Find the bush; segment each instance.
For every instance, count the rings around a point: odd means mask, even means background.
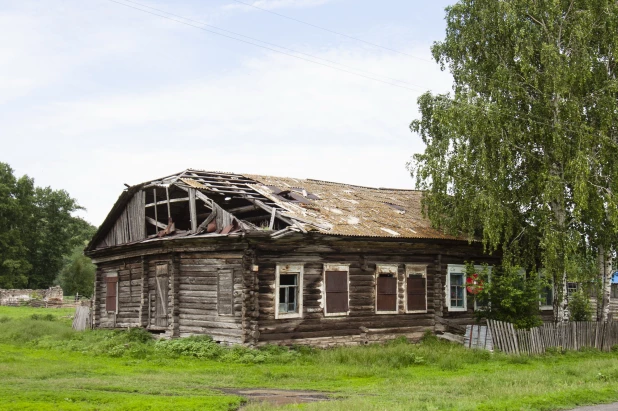
[[[589,298],[585,294],[582,290],[578,290],[578,291],[572,294],[569,301],[568,305],[570,312],[570,317],[572,321],[591,321],[592,317],[592,309]]]
[[[29,317],[33,320],[48,321],[54,321],[57,319],[51,314],[33,314]]]
[[[542,321],[539,314],[539,298],[541,286],[538,276],[534,273],[530,273],[527,277],[523,275],[518,267],[494,267],[490,282],[486,271],[481,274],[481,278],[484,282],[484,289],[475,297],[482,301],[491,301],[485,307],[477,310],[475,314],[478,319],[485,318],[513,323],[514,327],[527,329],[541,325]],[[471,263],[467,263],[467,274],[474,272],[474,267]]]

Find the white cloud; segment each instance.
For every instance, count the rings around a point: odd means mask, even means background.
[[[255,7],[270,10],[286,8],[307,8],[320,6],[333,1],[334,0],[253,0],[255,1],[247,0],[243,0],[242,3],[246,3],[251,5],[240,4],[239,2],[223,6],[226,9],[236,9],[244,11],[248,11],[255,10]]]
[[[99,225],[126,184],[134,184],[192,167],[203,169],[312,178],[373,186],[412,187],[413,183],[404,166],[410,155],[422,149],[421,141],[407,129],[416,114],[416,100],[420,92],[398,88],[275,53],[248,54],[237,64],[212,67],[211,61],[239,53],[222,46],[213,51],[210,60],[190,60],[210,49],[209,37],[147,15],[123,12],[98,5],[97,13],[63,14],[59,22],[30,13],[0,13],[0,23],[6,36],[0,37],[0,86],[0,124],[0,161],[8,162],[20,174],[28,174],[40,184],[65,189],[88,209],[86,219]],[[289,47],[381,75],[406,80],[424,89],[448,90],[451,79],[433,65],[398,54],[338,46],[324,48],[289,44]],[[428,46],[401,50],[429,58]],[[92,16],[103,17],[103,21],[88,21]],[[68,20],[80,22],[80,27],[68,24]]]

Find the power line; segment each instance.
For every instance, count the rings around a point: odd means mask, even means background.
[[[272,46],[298,54],[337,65],[356,71],[365,73],[375,77],[381,77],[395,82],[408,84],[408,85],[419,88],[419,92],[425,89],[423,87],[409,82],[408,81],[395,78],[375,73],[344,64],[331,60],[316,56],[302,52],[276,44],[267,42],[253,37],[241,34],[228,30],[206,23],[202,22],[186,17],[153,7],[130,0],[122,0],[123,2],[135,4],[135,5],[160,12],[205,26],[224,32]]]
[[[412,91],[424,91],[424,89],[418,88],[413,88],[365,75],[328,64],[323,63],[299,56],[246,40],[228,35],[215,31],[184,21],[180,20],[127,4],[116,0],[107,0],[117,4],[163,18],[192,27],[236,41],[248,44],[301,60],[329,68],[375,81]],[[180,16],[176,16],[186,20],[190,20]],[[318,57],[310,56],[313,58],[319,59]],[[235,33],[235,35],[242,36]]]
[[[242,4],[246,6],[255,8],[268,13],[284,18],[315,28],[334,34],[341,36],[373,46],[379,48],[410,57],[415,59],[427,62],[433,63],[433,61],[423,58],[419,57],[394,49],[377,44],[330,29],[314,24],[307,22],[285,15],[252,4],[239,0],[233,0],[236,2]]]

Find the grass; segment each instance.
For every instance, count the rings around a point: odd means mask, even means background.
[[[265,348],[258,350],[224,348],[205,338],[156,342],[139,330],[114,332],[101,330],[77,333],[70,330],[70,318],[65,318],[72,310],[0,306],[0,409],[65,410],[124,410],[203,409],[224,410],[237,409],[242,403],[241,397],[226,393],[228,389],[256,388],[316,390],[330,392],[334,401],[286,407],[290,409],[319,410],[550,410],[566,409],[579,405],[618,401],[618,353],[585,352],[555,353],[533,358],[512,357],[474,350],[429,338],[421,344],[409,344],[401,340],[382,346],[378,345],[327,350]],[[272,409],[271,405],[249,404],[244,409],[253,411]]]

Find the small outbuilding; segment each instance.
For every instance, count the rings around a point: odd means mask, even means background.
[[[473,321],[474,299],[467,291],[464,261],[495,264],[496,260],[484,254],[481,244],[448,235],[432,227],[422,214],[421,191],[366,187],[315,180],[189,170],[130,187],[124,190],[85,251],[97,266],[93,307],[93,327],[98,328],[140,327],[171,337],[207,334],[217,341],[247,345],[276,344],[307,344],[321,346],[360,344],[403,336],[417,340],[427,331],[438,331]]]

